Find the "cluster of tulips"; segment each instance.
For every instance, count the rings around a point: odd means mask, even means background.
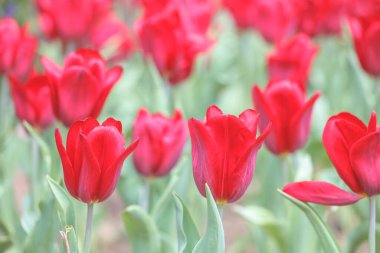
[[[181,159],[189,138],[191,145],[191,156],[194,182],[201,195],[207,198],[210,210],[219,206],[220,214],[223,206],[239,200],[248,189],[254,176],[256,159],[262,145],[274,155],[283,160],[305,146],[310,134],[314,106],[324,91],[308,96],[310,72],[320,49],[314,39],[331,36],[343,36],[344,29],[349,30],[360,66],[373,79],[380,77],[380,2],[376,0],[330,0],[326,1],[282,0],[119,0],[36,0],[32,2],[37,14],[39,36],[32,35],[27,24],[20,25],[14,17],[0,18],[0,73],[4,81],[1,85],[1,118],[8,117],[4,104],[8,99],[12,99],[16,116],[33,137],[40,141],[43,133],[55,127],[55,144],[49,152],[59,154],[64,174],[57,172],[48,181],[58,202],[57,191],[62,189],[63,181],[70,196],[88,205],[86,229],[82,253],[90,252],[93,211],[94,204],[107,200],[116,189],[126,158],[131,155],[135,171],[145,179],[168,177]],[[370,200],[369,252],[376,253],[376,197],[380,192],[380,129],[373,110],[368,125],[349,112],[342,112],[330,117],[324,127],[322,141],[326,152],[341,179],[351,191],[344,189],[325,181],[293,181],[289,171],[284,171],[285,185],[278,185],[280,193],[291,200],[332,206],[351,205],[365,197]],[[191,78],[198,58],[203,57],[205,70],[214,59],[210,55],[219,42],[217,34],[223,31],[223,24],[216,21],[220,13],[227,14],[241,33],[254,31],[273,47],[266,56],[267,86],[255,84],[244,92],[251,93],[252,106],[237,116],[226,114],[216,105],[209,105],[202,119],[197,119],[189,112],[183,114],[172,92]],[[127,146],[121,121],[101,113],[110,94],[123,75],[122,64],[134,54],[142,54],[146,68],[153,64],[161,78],[170,109],[168,115],[150,110],[141,105],[132,126],[131,142]],[[178,252],[222,253],[225,249],[224,238],[208,227],[205,236],[192,241],[189,229],[177,224],[179,237],[187,238],[187,243],[178,243]],[[59,64],[44,53],[44,42],[59,44],[64,62]],[[125,13],[134,13],[133,29],[116,11],[115,4],[124,8]],[[65,252],[75,251],[66,230],[62,235]],[[323,242],[325,252],[336,246],[335,242]],[[175,196],[177,208],[187,206]],[[142,207],[148,209],[149,200],[143,200]],[[102,123],[98,121],[100,114],[106,118]],[[4,123],[1,135],[8,133]],[[239,97],[230,97],[238,103]],[[61,171],[58,166],[52,170]]]

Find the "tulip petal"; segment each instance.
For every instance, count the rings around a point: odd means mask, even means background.
[[[47,73],[47,74],[52,76],[53,78],[57,79],[61,76],[62,70],[62,68],[49,59],[45,57],[41,57],[41,59],[40,60],[43,67]]]
[[[321,181],[304,181],[300,182],[292,183],[286,185],[283,190],[284,192],[301,201],[324,205],[329,205],[340,206],[352,204],[360,200],[362,197],[356,194],[350,193],[330,183]]]
[[[67,189],[71,195],[75,197],[78,196],[77,188],[78,182],[75,175],[73,167],[71,163],[68,155],[63,145],[62,141],[62,137],[60,132],[58,128],[55,131],[55,136],[56,144],[59,154],[61,158],[64,175],[64,179]]]
[[[193,173],[195,182],[200,193],[205,197],[205,192],[206,176],[207,178],[207,184],[211,187],[209,188],[214,188],[216,183],[217,178],[215,178],[212,176],[208,176],[207,173],[212,173],[219,163],[216,154],[217,146],[212,137],[204,125],[199,121],[191,117],[188,122],[192,146],[193,168]]]
[[[116,127],[121,134],[122,134],[122,126],[121,122],[116,120],[112,118],[107,118],[102,124],[102,126],[109,126]]]
[[[123,68],[119,66],[115,66],[110,69],[109,70],[106,75],[106,81],[105,79],[106,86],[110,86],[112,87],[120,78],[123,72]]]
[[[78,198],[82,201],[86,203],[93,203],[99,201],[99,190],[98,188],[101,177],[101,170],[100,165],[87,138],[84,134],[80,134],[80,142],[79,144],[82,151],[82,163],[80,168],[80,172],[78,186]]]
[[[206,116],[207,120],[211,119],[215,117],[223,115],[223,113],[217,106],[213,105],[211,106],[207,109]]]
[[[318,91],[317,93],[310,98],[305,104],[297,113],[292,120],[290,124],[291,126],[290,127],[292,135],[291,136],[292,140],[288,142],[292,145],[292,146],[289,151],[294,151],[300,148],[304,145],[307,140],[309,135],[311,122],[311,118],[313,107],[317,99],[319,98],[320,94]]]
[[[354,170],[353,171],[356,176],[357,180],[365,193],[369,196],[378,195],[380,192],[380,132],[375,132],[370,134],[369,134],[358,141],[353,145],[350,151],[350,160]]]
[[[239,119],[241,119],[241,120],[252,133],[256,134],[259,121],[259,113],[251,109],[247,109],[249,110],[246,110],[239,115]]]
[[[375,132],[377,129],[377,120],[376,113],[374,110],[371,114],[370,119],[368,125],[368,132]]]
[[[359,194],[364,192],[356,178],[350,162],[349,153],[352,144],[356,142],[358,139],[366,134],[366,126],[358,118],[351,114],[347,113],[341,113],[330,118],[327,122],[323,133],[322,140],[328,155],[339,175],[342,179],[352,191]]]
[[[120,176],[124,161],[136,148],[139,142],[138,138],[132,142],[117,159],[114,163],[110,165],[102,175],[102,181],[100,185],[98,186],[100,187],[99,192],[99,202],[100,202],[106,199],[111,195],[115,188]]]

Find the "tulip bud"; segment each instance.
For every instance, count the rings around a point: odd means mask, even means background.
[[[185,121],[183,120],[182,115],[179,110],[176,110],[172,119],[161,114],[151,114],[145,109],[141,109],[133,126],[133,134],[134,138],[139,138],[140,142],[133,155],[133,160],[135,167],[140,174],[147,177],[156,177],[163,176],[169,173],[171,169],[175,166],[181,156],[184,145],[187,139],[188,133]]]

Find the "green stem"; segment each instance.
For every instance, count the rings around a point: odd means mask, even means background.
[[[150,182],[147,180],[145,180],[145,183],[143,187],[143,191],[141,197],[140,204],[141,202],[141,207],[143,207],[148,213],[149,209],[149,205],[150,191]]]
[[[39,149],[37,141],[32,137],[31,136],[32,162],[31,164],[32,168],[31,175],[32,187],[31,185],[32,191],[31,200],[32,205],[36,210],[38,207],[38,202],[37,197],[38,189],[37,191],[38,184],[37,179],[38,181],[38,174],[39,168],[38,170],[39,162]]]
[[[85,238],[84,242],[83,253],[88,253],[90,252],[91,244],[91,234],[92,230],[93,214],[93,210],[94,204],[88,204],[87,207],[87,218],[86,227]]]
[[[221,205],[217,205],[219,213],[221,219],[222,221],[223,213],[223,209],[224,205],[220,204]]]
[[[375,239],[376,231],[376,200],[374,196],[370,197],[369,198],[369,222],[369,253],[376,253],[376,237]]]
[[[283,183],[284,185],[289,182],[289,170],[288,155],[284,155],[280,157],[282,171],[283,177]]]
[[[166,79],[163,83],[166,96],[168,106],[169,114],[169,115],[173,113],[174,113],[175,107],[175,97],[174,90],[176,88],[169,84],[169,83]]]

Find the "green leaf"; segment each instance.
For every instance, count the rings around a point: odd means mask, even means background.
[[[208,252],[219,253],[224,253],[225,247],[224,236],[224,232],[222,223],[218,209],[208,185],[206,185],[207,208],[208,212],[208,219],[206,231],[202,238],[198,242],[195,246],[192,252],[195,253],[204,253]]]
[[[273,213],[263,207],[251,205],[246,207],[240,206],[234,206],[233,210],[245,219],[253,224],[258,226],[265,230],[266,233],[275,241],[280,252],[284,252],[285,247],[286,243],[284,232],[284,224],[278,221],[273,214]]]
[[[45,142],[35,130],[28,122],[24,121],[23,120],[23,124],[24,126],[35,141],[36,141],[40,148],[41,149],[44,160],[49,171],[50,171],[52,162],[49,148],[47,144]]]
[[[326,253],[340,253],[341,251],[334,237],[324,222],[314,209],[308,204],[300,201],[294,198],[280,190],[277,191],[285,198],[302,210],[313,226],[321,242],[323,248]]]
[[[26,247],[24,253],[30,253],[37,252],[35,253],[46,252],[54,252],[54,246],[58,231],[57,213],[54,210],[55,208],[53,204],[52,204],[53,200],[52,198],[50,201],[40,203],[40,209],[41,213],[40,217],[33,228],[27,239]]]
[[[50,188],[55,198],[57,205],[57,211],[61,224],[61,228],[63,231],[66,227],[71,226],[76,229],[76,221],[75,210],[74,205],[70,196],[58,183],[48,176],[46,176]],[[71,252],[77,252],[78,248],[78,244],[75,229],[68,233],[68,238],[70,246]]]
[[[176,213],[177,232],[178,238],[178,253],[191,253],[195,245],[196,245],[200,238],[198,231],[192,217],[183,202],[177,194],[173,193],[174,201],[175,201]]]
[[[159,235],[160,234],[151,216],[142,208],[140,206],[132,205],[125,210],[122,215],[129,242],[131,243],[132,247],[134,253],[159,252],[161,251],[161,243]]]

